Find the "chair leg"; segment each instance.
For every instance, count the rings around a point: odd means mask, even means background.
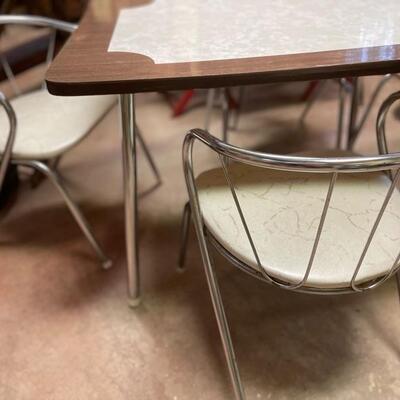
[[[45,178],[43,175],[43,174],[36,170],[33,170],[33,172],[29,179],[31,189],[37,189],[43,181]]]
[[[400,301],[400,272],[399,270],[396,274],[396,278],[397,288],[399,299]]]
[[[234,113],[234,118],[231,128],[237,130],[239,126],[239,122],[241,113],[245,98],[245,93],[246,87],[244,86],[240,86],[242,87],[239,87],[238,99],[237,103],[238,103],[237,109]]]
[[[358,135],[359,131],[357,128],[357,124],[359,112],[359,79],[360,78],[356,77],[352,79],[352,85],[351,100],[349,116],[347,132],[347,138],[346,149],[351,150]]]
[[[205,128],[206,131],[209,131],[210,124],[212,111],[214,107],[216,96],[220,95],[221,102],[222,116],[222,140],[226,142],[228,138],[229,122],[230,111],[229,108],[229,102],[228,98],[227,89],[222,89],[221,92],[216,89],[209,89],[207,97],[206,107]]]
[[[161,176],[155,162],[147,145],[141,133],[140,129],[136,125],[137,138],[144,152],[150,166],[153,172],[157,182],[157,186],[161,185],[162,181]]]
[[[178,272],[185,272],[185,260],[186,258],[188,241],[190,229],[191,215],[191,209],[190,204],[191,203],[187,202],[184,207],[181,225],[181,239],[179,255],[178,264],[178,269],[177,267]]]
[[[43,181],[45,178],[43,174],[39,171],[38,170],[34,170],[32,175],[30,178],[30,184],[32,189],[35,189],[40,186],[40,185]],[[46,163],[52,170],[57,170],[58,167],[60,163],[62,156],[63,155],[60,155],[52,159],[47,160]]]
[[[326,80],[322,81],[319,81],[317,86],[312,93],[312,94],[307,102],[306,106],[303,111],[300,117],[299,122],[300,124],[304,124],[306,118],[308,114],[315,102],[316,101],[327,82]]]
[[[219,287],[218,282],[213,263],[207,249],[207,242],[203,232],[204,246],[200,246],[203,261],[210,293],[217,322],[229,371],[235,395],[235,400],[245,400],[245,395],[239,371],[228,324]]]
[[[39,161],[28,160],[20,161],[18,159],[17,163],[23,165],[31,167],[40,172],[48,178],[60,193],[74,218],[77,223],[94,250],[104,269],[109,269],[112,265],[112,261],[106,256],[94,236],[92,232],[89,224],[76,203],[74,202],[65,188],[60,177],[57,172],[44,163]]]
[[[345,107],[346,93],[344,85],[343,79],[339,79],[339,99],[338,120],[337,137],[336,148],[338,149],[342,149],[343,144],[344,124],[344,115]]]
[[[237,364],[230,333],[216,276],[208,248],[199,202],[195,186],[192,166],[191,151],[193,149],[184,147],[184,157],[185,175],[190,201],[191,208],[193,216],[193,220],[203,263],[211,297],[213,306],[217,321],[230,376],[234,390],[236,400],[245,400],[244,392]],[[186,141],[184,146],[188,145]]]
[[[228,142],[229,119],[230,115],[229,101],[227,89],[224,89],[222,95],[222,105],[221,103],[222,111],[222,139],[224,142]]]
[[[209,131],[211,119],[212,112],[214,107],[217,89],[208,89],[206,104],[206,110],[205,121],[204,125],[206,131]]]
[[[363,114],[358,118],[357,125],[354,129],[355,129],[351,144],[354,144],[365,124],[379,95],[384,87],[392,78],[398,76],[396,75],[387,74],[378,82],[372,93],[368,102],[365,107]],[[359,85],[363,82],[360,80]],[[361,97],[361,94],[358,95]]]

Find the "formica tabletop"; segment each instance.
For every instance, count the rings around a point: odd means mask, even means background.
[[[286,81],[369,75],[400,72],[400,8],[397,0],[387,0],[378,7],[375,0],[251,0],[244,2],[237,0],[200,1],[196,0],[91,0],[79,26],[58,55],[47,72],[46,79],[49,91],[56,95],[116,94],[181,89],[217,87]],[[117,41],[125,34],[125,41]]]

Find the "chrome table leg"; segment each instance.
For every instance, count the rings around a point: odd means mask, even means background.
[[[138,200],[137,191],[136,136],[137,133],[135,121],[134,94],[122,94],[120,97],[120,107],[122,127],[122,137],[123,168],[124,190],[125,214],[125,232],[128,279],[128,300],[131,307],[137,306],[140,302],[140,284],[139,261],[138,232]]]

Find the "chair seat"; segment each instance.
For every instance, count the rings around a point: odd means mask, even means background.
[[[11,101],[17,117],[17,132],[14,144],[12,157],[22,159],[49,159],[60,155],[83,139],[116,101],[116,96],[99,96],[65,97],[52,96],[45,90],[38,90],[20,96]],[[5,112],[0,112],[0,152],[4,151],[9,129],[9,123]]]
[[[263,268],[272,276],[290,284],[298,283],[303,279],[309,260],[325,200],[331,175],[275,171],[232,162],[229,167],[231,178],[235,185],[238,198]],[[320,289],[338,289],[348,287],[368,237],[391,183],[390,179],[383,173],[340,174],[336,183],[311,272],[305,286]],[[218,168],[203,173],[197,178],[198,194],[205,225],[218,242],[237,258],[249,266],[259,269],[222,170]],[[400,192],[395,190],[361,267],[356,282],[362,283],[384,275],[392,268],[400,249]],[[332,156],[338,156],[337,151]]]

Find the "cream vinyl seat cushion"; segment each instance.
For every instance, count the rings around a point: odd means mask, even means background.
[[[17,97],[11,101],[17,117],[17,129],[12,158],[41,159],[48,159],[60,155],[83,139],[85,136],[113,105],[116,101],[116,96],[98,96],[64,97],[53,96],[45,90],[38,90]],[[9,122],[4,110],[0,110],[0,152],[4,151],[9,131]]]
[[[299,283],[304,276],[307,267],[331,177],[327,174],[282,172],[232,162],[229,169],[246,220],[263,268],[272,276],[289,283]],[[340,174],[336,183],[312,269],[305,286],[317,288],[339,288],[348,287],[369,234],[391,183],[386,174],[374,173]],[[210,232],[229,252],[248,265],[257,268],[257,264],[223,173],[222,169],[214,169],[202,173],[197,179],[198,194],[205,225]],[[357,278],[359,283],[381,276],[390,270],[400,250],[400,193],[395,189]]]

